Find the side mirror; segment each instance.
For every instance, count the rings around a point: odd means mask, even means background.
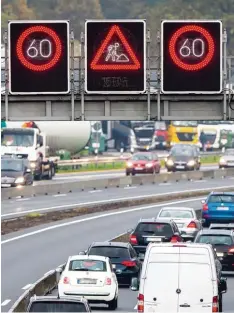
[[[219,292],[224,293],[228,292],[227,291],[227,278],[221,277],[219,285]]]
[[[81,251],[80,253],[79,251],[79,255],[85,255],[86,254],[85,251]]]
[[[36,146],[36,148],[42,147],[40,146],[42,145],[38,143]]]
[[[31,173],[31,169],[28,168],[26,171],[27,173]]]
[[[204,204],[205,204],[205,200],[201,200],[201,203]]]
[[[137,278],[132,278],[130,288],[132,291],[138,291],[139,289],[139,279]]]

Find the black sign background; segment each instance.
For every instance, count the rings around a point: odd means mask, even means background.
[[[11,64],[11,72],[10,91],[13,93],[60,93],[65,93],[69,92],[68,88],[69,88],[68,61],[68,57],[67,42],[69,39],[67,35],[69,25],[64,22],[52,23],[48,22],[44,23],[10,23],[10,40],[11,56],[10,60]],[[60,59],[55,65],[55,66],[45,71],[41,72],[34,71],[29,69],[22,64],[18,58],[16,54],[16,48],[17,42],[20,36],[24,31],[33,26],[45,26],[53,30],[57,34],[61,41],[62,45],[62,54]],[[38,32],[36,35],[40,35]]]
[[[145,92],[145,74],[144,61],[145,57],[144,52],[145,27],[143,22],[97,22],[89,21],[86,25],[86,39],[87,37],[86,46],[86,60],[87,64],[86,73],[86,92],[111,92],[115,93],[126,92]],[[93,70],[90,66],[96,54],[107,35],[113,25],[117,25],[121,30],[128,43],[135,54],[142,67],[138,70]]]
[[[183,22],[167,22],[169,23],[164,22],[163,27],[163,36],[162,40],[163,48],[163,71],[162,92],[191,92],[220,92],[220,77],[222,74],[220,70],[220,58],[221,54],[220,47],[220,29],[221,25],[217,22]],[[196,71],[186,71],[178,67],[173,61],[170,56],[169,51],[169,42],[174,33],[175,33],[181,26],[194,25],[200,26],[204,28],[209,32],[213,39],[215,44],[215,51],[214,56],[210,63],[204,68],[200,70]]]

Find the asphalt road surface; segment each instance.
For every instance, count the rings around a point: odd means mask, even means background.
[[[172,183],[148,184],[141,186],[124,186],[126,187],[92,190],[78,191],[73,193],[42,196],[7,200],[3,200],[1,203],[1,219],[8,219],[34,212],[40,212],[42,213],[47,211],[58,210],[96,203],[101,203],[105,201],[109,201],[118,200],[126,198],[135,198],[147,195],[155,195],[165,193],[171,193],[179,190],[183,191],[197,189],[229,186],[230,187],[234,186],[234,177],[226,177],[228,178],[214,180],[212,179],[188,181],[183,181],[176,183]]]
[[[108,240],[119,234],[124,232],[133,227],[141,217],[149,217],[156,216],[160,208],[165,205],[180,205],[200,209],[201,205],[201,198],[191,199],[166,202],[165,203],[118,210],[105,213],[98,213],[77,218],[70,219],[66,221],[55,222],[45,226],[39,226],[29,229],[2,236],[2,288],[1,292],[2,304],[2,312],[6,312],[18,297],[33,283],[49,271],[64,263],[69,255],[77,254],[81,251],[85,250],[92,241],[99,241]],[[137,293],[131,291],[127,289],[121,289],[119,299],[119,311],[131,312],[135,311]],[[234,277],[228,277],[228,293],[224,295],[224,312],[229,312],[233,311],[234,305]],[[169,188],[176,191],[185,189],[184,185],[175,185]],[[111,198],[111,195],[106,194],[106,198]],[[215,185],[219,185],[218,180]],[[168,190],[164,187],[164,192]],[[139,193],[134,190],[135,194]]]
[[[45,185],[53,183],[53,184],[65,182],[70,182],[84,180],[88,180],[92,179],[93,180],[97,179],[112,178],[120,177],[125,176],[125,171],[123,170],[108,170],[104,171],[88,172],[61,174],[56,174],[52,181],[45,180],[39,181],[35,181],[34,183],[35,187],[37,185]],[[212,170],[218,169],[218,165],[203,165],[205,166],[201,166],[201,170]],[[163,168],[162,167],[161,172],[161,173],[165,173],[167,169]]]

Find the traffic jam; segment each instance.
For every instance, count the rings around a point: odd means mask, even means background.
[[[74,255],[68,257],[65,267],[57,267],[58,279],[58,296],[40,297],[34,297],[30,299],[28,312],[69,312],[91,312],[91,306],[98,304],[102,307],[107,305],[109,310],[113,311],[118,309],[119,288],[126,287],[138,293],[137,300],[137,312],[223,312],[223,298],[228,288],[228,280],[227,275],[234,274],[234,192],[211,192],[201,203],[201,211],[198,212],[194,209],[189,207],[171,206],[162,207],[157,215],[151,218],[142,218],[129,232],[129,242],[114,241],[92,242],[86,251],[81,251]]]

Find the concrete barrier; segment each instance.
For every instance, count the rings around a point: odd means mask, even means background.
[[[174,182],[190,180],[200,180],[208,178],[214,179],[216,178],[229,177],[234,176],[234,169],[219,169],[217,170],[199,171],[183,172],[169,173],[165,173],[153,175],[148,175],[130,176],[96,180],[92,180],[71,182],[54,183],[46,185],[31,186],[27,186],[19,188],[14,188],[2,189],[2,200],[10,199],[17,197],[26,197],[46,195],[54,194],[67,193],[81,191],[87,189],[111,188],[116,187],[121,187],[129,185],[137,185],[154,184],[161,183]]]

